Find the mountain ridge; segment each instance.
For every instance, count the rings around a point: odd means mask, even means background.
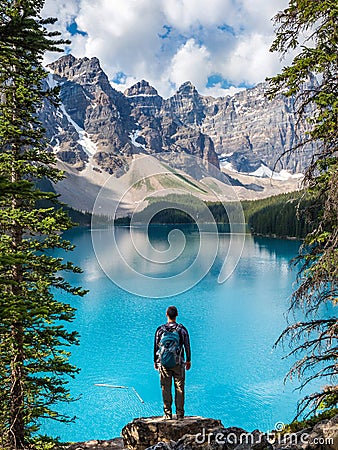
[[[129,134],[138,130],[136,142],[154,152],[175,150],[177,146],[191,154],[195,151],[217,166],[219,158],[223,163],[231,163],[236,171],[249,173],[258,169],[261,161],[272,170],[278,157],[298,143],[300,138],[307,130],[307,121],[296,122],[294,99],[279,95],[272,101],[266,97],[267,83],[261,83],[254,87],[234,94],[216,98],[200,95],[190,81],[183,83],[174,95],[166,99],[162,98],[154,87],[144,79],[122,92],[116,90],[112,87],[97,58],[82,58],[78,59],[71,55],[67,55],[48,65],[53,81],[60,84],[61,92],[61,101],[72,120],[93,137],[100,150],[107,151],[108,146],[114,155],[134,153],[129,144],[134,145]],[[281,159],[279,169],[288,170],[292,173],[301,172],[305,166],[312,148],[308,148],[308,153],[287,156]],[[97,161],[109,173],[109,165],[103,164],[103,155],[97,157]],[[189,140],[194,139],[194,146],[185,141],[185,136],[189,130]],[[201,147],[201,141],[205,142],[206,148]],[[115,170],[113,163],[110,171]]]
[[[238,177],[242,174],[254,174],[260,178],[278,175],[272,173],[278,157],[295,145],[306,132],[308,125],[306,121],[297,122],[294,99],[280,96],[270,101],[266,96],[267,85],[263,83],[255,87],[235,94],[217,98],[200,95],[191,82],[187,81],[180,86],[175,94],[167,99],[162,98],[156,89],[145,80],[141,80],[122,93],[112,87],[97,58],[76,58],[72,55],[66,55],[48,65],[49,73],[45,83],[50,87],[59,86],[61,103],[58,108],[46,101],[40,113],[40,118],[45,128],[50,150],[54,152],[60,165],[69,175],[67,190],[71,190],[74,179],[84,190],[87,181],[99,188],[108,176],[120,177],[128,171],[131,163],[137,155],[170,153],[182,155],[182,169],[184,165],[184,155],[191,155],[200,158],[205,166],[212,165]],[[303,171],[313,151],[311,146],[304,152],[287,154],[281,158],[276,170],[282,172],[281,179],[291,179],[291,175]]]

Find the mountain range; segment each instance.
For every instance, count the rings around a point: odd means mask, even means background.
[[[267,84],[262,83],[251,89],[242,90],[233,95],[217,98],[202,96],[189,81],[181,85],[172,97],[165,99],[144,79],[122,93],[112,87],[97,58],[78,58],[67,54],[49,65],[46,82],[50,88],[60,87],[60,104],[56,106],[46,101],[39,114],[45,129],[50,148],[55,153],[59,165],[69,175],[57,187],[62,199],[77,209],[92,210],[96,195],[109,177],[121,178],[129,171],[135,158],[141,155],[160,155],[164,153],[197,156],[206,165],[210,164],[220,169],[231,178],[241,198],[254,198],[297,188],[300,174],[308,163],[314,148],[310,146],[301,152],[285,153],[299,142],[300,138],[305,135],[308,125],[306,120],[297,121],[294,98],[280,95],[271,100],[266,96]],[[181,170],[186,171],[183,163]]]

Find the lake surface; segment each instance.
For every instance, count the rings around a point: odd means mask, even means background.
[[[93,250],[90,230],[74,230],[66,235],[77,247],[69,258],[83,269],[83,274],[67,277],[72,282],[91,291],[83,298],[62,297],[77,308],[76,320],[71,326],[81,333],[81,345],[72,349],[72,362],[81,368],[81,373],[70,384],[72,395],[81,397],[79,401],[62,407],[65,412],[78,418],[74,424],[67,425],[50,422],[42,430],[64,440],[78,441],[94,439],[108,439],[118,436],[123,426],[137,416],[163,415],[158,373],[153,369],[153,337],[157,326],[165,322],[165,308],[173,303],[179,310],[179,319],[190,331],[192,350],[192,369],[187,373],[186,388],[186,414],[203,416],[221,419],[225,426],[239,426],[249,430],[259,428],[264,431],[271,430],[278,421],[286,422],[293,419],[297,400],[301,394],[293,391],[298,383],[283,385],[283,379],[292,361],[282,360],[283,348],[273,349],[273,345],[286,323],[285,314],[295,275],[288,262],[298,251],[299,242],[254,237],[246,235],[242,255],[231,276],[222,284],[218,279],[229,244],[229,235],[208,233],[207,238],[211,245],[218,239],[218,253],[212,266],[203,279],[185,292],[169,298],[157,298],[143,297],[133,294],[137,280],[128,274],[129,292],[116,286],[102,269]],[[171,275],[182,271],[194,257],[198,239],[197,232],[187,229],[185,234],[187,254],[183,263],[178,257],[169,268]],[[111,242],[112,230],[96,230],[100,237],[104,258],[112,261],[110,269],[126,280],[123,267],[116,263],[116,256],[105,243]],[[168,249],[168,230],[165,226],[152,229],[150,239],[155,249]],[[128,245],[132,246],[128,228],[121,228],[115,232],[116,239],[122,243],[127,254]],[[160,275],[149,261],[141,267],[148,276],[154,270],[154,277],[165,276],[166,268],[162,263]],[[128,390],[94,386],[101,383],[128,387]],[[140,240],[146,240],[146,230],[139,229],[136,234]],[[131,249],[129,255],[138,268],[138,258]],[[232,238],[238,241],[238,246],[242,246],[242,239],[239,235]],[[132,387],[134,387],[145,403],[140,402]]]

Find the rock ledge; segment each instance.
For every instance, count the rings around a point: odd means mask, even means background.
[[[117,438],[105,441],[94,440],[86,442],[73,444],[67,447],[67,450],[202,450],[338,450],[338,415],[330,419],[323,420],[311,428],[299,431],[295,433],[282,435],[269,433],[268,435],[257,430],[249,433],[242,429],[236,427],[224,428],[220,420],[205,418],[198,416],[188,416],[183,421],[171,420],[165,420],[161,417],[136,418],[122,429],[122,438]]]
[[[205,418],[198,416],[187,416],[182,421],[174,420],[166,420],[162,417],[154,417],[134,419],[122,429],[122,435],[125,447],[131,450],[145,450],[154,445],[160,442],[167,443],[172,443],[178,441],[186,435],[195,435],[199,433],[203,433],[203,429],[207,432],[222,427],[221,421],[213,419]]]

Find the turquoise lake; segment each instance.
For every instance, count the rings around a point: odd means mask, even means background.
[[[68,425],[60,424],[53,421],[44,425],[43,432],[58,436],[63,440],[80,441],[94,439],[110,439],[119,435],[123,426],[137,416],[163,415],[158,373],[153,369],[153,339],[156,328],[165,321],[165,308],[173,303],[179,310],[178,321],[183,323],[190,332],[192,351],[192,369],[187,373],[186,388],[186,414],[203,416],[221,419],[225,426],[240,426],[250,431],[258,427],[264,431],[273,429],[276,422],[289,422],[294,416],[296,403],[302,394],[295,390],[298,381],[284,385],[283,379],[292,361],[281,359],[288,349],[280,347],[274,350],[273,345],[286,324],[286,313],[295,275],[289,261],[297,254],[299,242],[246,236],[242,255],[231,276],[223,284],[217,281],[229,240],[229,234],[207,234],[210,246],[215,239],[219,239],[219,250],[213,265],[203,279],[189,290],[170,298],[153,298],[141,297],[118,287],[103,271],[94,253],[90,229],[77,229],[66,235],[77,247],[68,257],[83,269],[83,274],[67,276],[69,281],[91,291],[83,298],[61,297],[77,308],[76,319],[70,326],[81,334],[81,345],[72,349],[72,362],[81,368],[81,373],[70,384],[72,396],[81,398],[76,403],[60,406],[59,410],[78,417],[76,422]],[[170,272],[183,270],[181,265],[188,264],[199,237],[195,231],[186,229],[187,254],[184,261],[173,262]],[[150,240],[156,249],[165,249],[168,245],[168,228],[158,227],[151,231]],[[119,228],[115,237],[128,246],[129,228]],[[111,239],[112,230],[96,230],[103,244]],[[101,383],[128,387],[128,390],[94,386]],[[147,238],[145,230],[139,229],[139,239]],[[114,261],[115,256],[106,245],[109,258]],[[132,292],[135,280],[131,277],[128,281]],[[145,400],[142,404],[132,388]],[[131,258],[138,265],[137,257],[131,252]],[[148,272],[154,269],[149,262]],[[162,276],[166,269],[162,264]]]

